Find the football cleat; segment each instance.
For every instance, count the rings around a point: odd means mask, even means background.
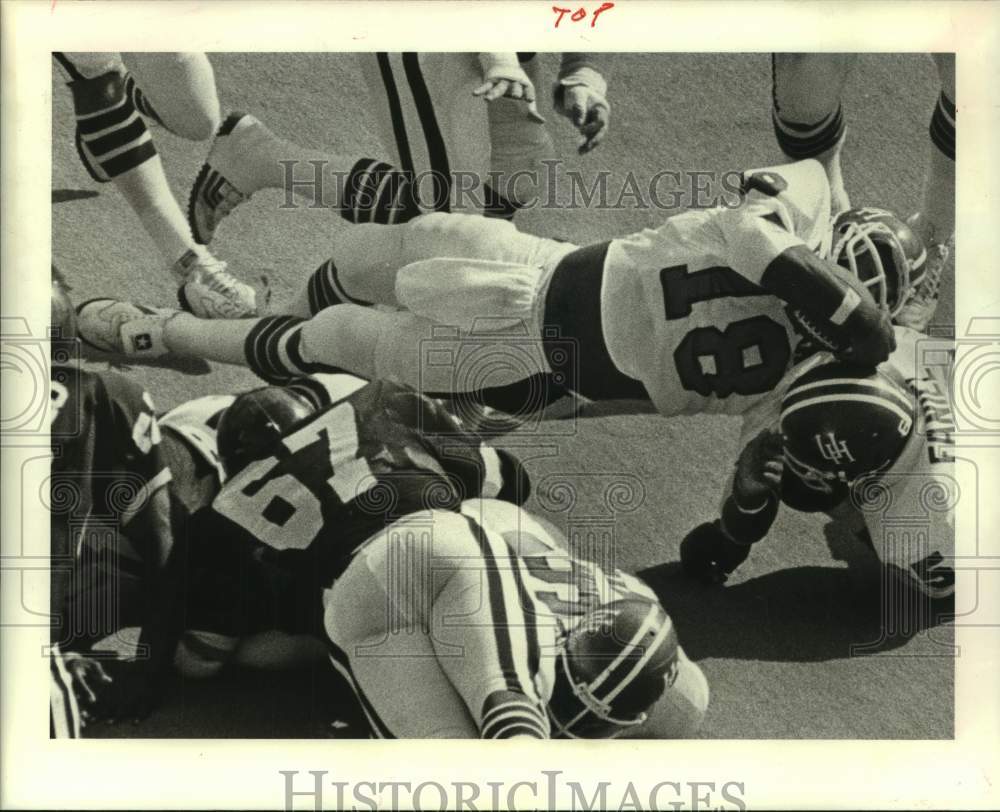
[[[181,308],[201,318],[213,319],[217,318],[236,319],[257,315],[256,292],[253,287],[236,279],[227,270],[226,263],[206,252],[202,255],[190,249],[173,265],[172,272],[182,282],[177,292]]]
[[[189,196],[187,216],[192,233],[197,242],[204,245],[210,244],[218,226],[236,207],[250,198],[255,189],[247,169],[247,150],[240,144],[248,130],[263,129],[263,125],[254,117],[244,113],[232,113],[224,121],[215,137],[207,159],[200,169]]]
[[[780,427],[783,438],[785,464],[789,470],[815,490],[831,490],[838,482],[850,484],[862,476],[885,470],[898,458],[914,429],[915,403],[900,376],[886,366],[874,371],[834,360],[812,368],[794,379],[781,402]]]
[[[672,621],[658,602],[629,597],[594,609],[565,639],[556,663],[556,682],[548,707],[553,736],[576,738],[613,738],[644,722],[649,711],[676,677],[679,666],[678,640]]]
[[[291,427],[312,415],[315,410],[312,403],[289,388],[269,386],[246,392],[238,396],[223,413],[218,423],[217,436],[218,453],[227,478],[231,478],[252,461],[266,457]]]
[[[169,353],[163,339],[163,327],[166,321],[179,311],[167,308],[152,308],[109,298],[97,298],[82,303],[77,309],[77,328],[79,336],[83,342],[101,351],[148,358],[160,357]]]
[[[854,274],[871,293],[877,304],[894,317],[902,309],[914,288],[921,283],[925,270],[927,255],[923,241],[910,227],[891,212],[880,208],[865,207],[846,210],[835,218],[833,226],[834,238],[831,259]]]
[[[938,303],[941,283],[946,267],[954,267],[954,237],[952,236],[944,243],[935,242],[932,237],[928,241],[928,255],[923,276],[914,286],[913,294],[895,317],[896,323],[911,328],[920,332],[924,332],[932,319]],[[915,231],[921,231],[921,216],[917,214],[910,217],[906,223]]]

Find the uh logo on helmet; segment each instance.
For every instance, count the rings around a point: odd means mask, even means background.
[[[884,366],[876,370],[861,368],[838,361],[832,361],[809,369],[793,381],[783,398],[780,416],[780,429],[783,436],[785,461],[793,473],[816,490],[829,491],[834,482],[850,483],[862,476],[888,468],[900,455],[913,430],[915,410],[914,398],[899,375],[890,367]]]
[[[871,207],[848,209],[834,219],[831,259],[854,274],[872,294],[876,302],[894,316],[898,314],[922,279],[927,253],[922,240],[899,218],[888,210]]]

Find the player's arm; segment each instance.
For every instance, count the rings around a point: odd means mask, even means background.
[[[765,428],[746,445],[739,457],[721,511],[721,518],[698,526],[687,535],[681,545],[681,559],[686,572],[708,582],[722,582],[748,557],[751,546],[767,535],[778,513],[783,470],[781,435]]]
[[[867,289],[849,271],[815,254],[782,218],[780,205],[761,195],[721,214],[717,219],[723,235],[729,265],[748,280],[791,305],[816,333],[815,337],[827,345],[842,359],[869,366],[884,362],[895,347],[895,339],[889,315],[881,310]]]
[[[479,436],[471,432],[439,401],[409,390],[401,390],[393,400],[393,404],[407,424],[419,429],[423,439],[447,474],[457,480],[464,498],[485,497],[521,504],[526,501],[530,492],[530,480],[526,470],[517,457],[503,450],[486,445]]]
[[[544,119],[538,112],[534,85],[521,65],[515,52],[487,52],[478,54],[483,71],[483,82],[473,91],[473,95],[482,97],[485,101],[490,102],[503,97],[525,101],[529,117],[540,123],[544,123]]]

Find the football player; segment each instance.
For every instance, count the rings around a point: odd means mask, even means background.
[[[214,672],[234,653],[241,640],[263,631],[323,638],[321,594],[343,570],[358,545],[398,517],[419,511],[456,509],[464,498],[479,495],[522,501],[529,495],[527,474],[512,454],[486,446],[439,403],[402,386],[384,382],[367,382],[344,375],[299,379],[284,387],[267,387],[239,395],[217,419],[217,448],[227,479],[210,506],[196,512],[187,528],[191,537],[212,540],[212,544],[190,545],[186,628],[199,633],[188,635],[179,656],[194,662],[206,673]],[[216,650],[205,652],[205,642]]]
[[[324,593],[324,621],[334,666],[352,684],[376,738],[611,738],[621,736],[676,738],[692,736],[701,724],[709,699],[708,683],[698,666],[686,658],[671,620],[650,588],[637,578],[617,569],[605,569],[568,551],[558,529],[513,504],[490,499],[465,500],[458,511],[434,511],[403,517],[359,546],[343,574]]]
[[[688,572],[709,581],[722,581],[748,557],[752,545],[765,538],[782,504],[803,511],[825,511],[846,522],[872,547],[885,565],[930,599],[951,597],[955,578],[951,563],[954,545],[953,419],[949,402],[948,369],[939,359],[951,357],[951,342],[930,339],[910,329],[897,326],[897,350],[876,370],[841,364],[823,352],[791,371],[785,383],[744,422],[743,449],[723,502],[721,518],[693,529],[681,544],[682,560]]]
[[[391,145],[389,160],[307,149],[277,136],[255,117],[241,113],[231,113],[220,129],[189,195],[188,220],[199,243],[209,244],[222,220],[260,189],[290,189],[314,206],[333,210],[352,223],[403,223],[424,211],[484,211],[490,215],[511,218],[517,207],[529,204],[538,190],[541,161],[553,154],[552,142],[535,107],[535,54],[494,53],[359,54],[361,69],[372,95],[384,145]],[[586,139],[582,150],[592,149],[606,134],[609,111],[600,57],[587,54],[565,54],[554,94],[555,109],[573,120]],[[482,185],[479,189],[466,186],[471,178]]]
[[[213,70],[204,53],[81,53],[55,52],[54,56],[72,93],[76,122],[75,142],[80,160],[95,182],[112,182],[130,205],[180,285],[179,296],[183,307],[205,318],[250,316],[257,312],[254,288],[235,279],[226,269],[226,265],[197,243],[170,189],[151,133],[144,122],[148,119],[184,138],[200,141],[209,139],[219,126],[220,113]]]
[[[180,581],[174,580],[178,560],[171,525],[173,505],[167,488],[173,476],[150,396],[141,386],[115,373],[91,373],[70,363],[74,353],[56,344],[51,368],[50,401],[52,460],[50,480],[52,641],[55,660],[52,673],[61,690],[53,693],[53,731],[60,735],[77,735],[80,719],[64,721],[77,707],[75,693],[79,693],[85,712],[97,702],[100,693],[110,715],[143,715],[173,650],[172,631],[159,609],[170,606]],[[119,622],[120,618],[94,616],[101,606],[119,606],[116,594],[103,601],[100,591],[119,588],[118,581],[105,575],[109,560],[120,562],[122,570],[137,573],[147,598],[137,607],[136,618],[142,629],[139,643],[148,649],[148,657],[113,672],[114,690],[103,690],[111,680],[101,664],[83,654],[103,621]],[[60,284],[53,283],[53,322],[62,343],[72,338],[73,308]],[[116,629],[103,628],[104,635]]]
[[[846,210],[850,205],[841,174],[840,156],[846,131],[841,105],[841,91],[857,56],[841,54],[792,54],[776,54],[772,57],[773,99],[772,117],[777,141],[784,155],[792,159],[815,158],[823,164],[830,180],[834,212]],[[952,52],[931,54],[938,72],[941,90],[930,119],[929,130],[930,147],[921,207],[907,222],[924,242],[929,252],[926,275],[899,316],[899,322],[924,332],[936,308],[942,276],[946,267],[954,267],[955,143],[955,56]]]
[[[488,375],[494,385],[511,383],[537,373],[556,374],[569,389],[594,400],[650,399],[663,415],[704,412],[743,413],[776,386],[797,357],[823,345],[856,362],[875,364],[887,358],[894,341],[885,294],[891,284],[895,300],[903,301],[926,256],[918,239],[899,220],[863,209],[837,225],[837,253],[829,258],[834,226],[829,214],[829,186],[818,162],[805,162],[745,173],[742,203],[736,207],[689,211],[670,218],[660,228],[585,247],[520,233],[510,223],[461,215],[430,214],[400,226],[360,226],[347,232],[330,264],[344,303],[324,309],[307,321],[289,317],[212,323],[103,298],[87,302],[79,311],[82,335],[97,348],[141,356],[168,352],[248,365],[266,380],[275,381],[333,366],[367,377],[400,381],[433,392],[474,391]],[[386,303],[408,310],[384,312],[357,303]],[[448,363],[429,363],[423,354],[449,358]],[[879,275],[858,279],[858,271]]]

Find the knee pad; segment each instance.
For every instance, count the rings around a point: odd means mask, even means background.
[[[70,83],[76,119],[76,147],[81,160],[87,170],[97,182],[106,182],[121,174],[137,167],[157,154],[151,135],[126,91],[123,75],[115,70],[94,78],[77,80]]]

